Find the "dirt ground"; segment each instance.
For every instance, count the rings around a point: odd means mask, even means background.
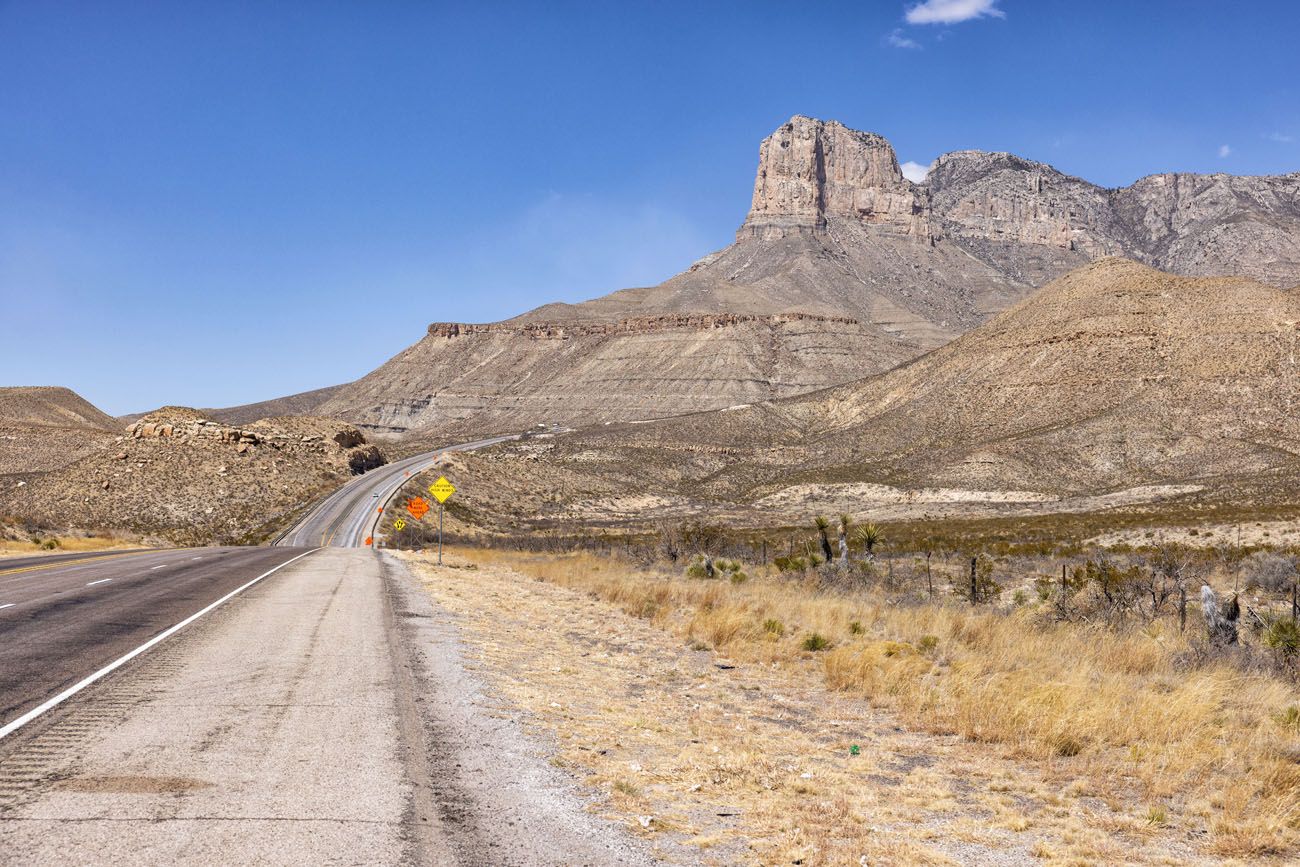
[[[688,646],[670,633],[606,603],[497,565],[478,566],[454,554],[441,569],[426,555],[407,554],[436,604],[453,614],[479,674],[527,718],[554,763],[594,790],[593,808],[644,836],[664,862],[680,864],[1205,864],[1193,835],[1142,805],[1098,797],[1083,779],[1072,774],[1069,759],[1044,767],[1015,762],[998,746],[906,730],[891,714],[824,686],[819,663],[812,654],[794,664],[740,664]]]

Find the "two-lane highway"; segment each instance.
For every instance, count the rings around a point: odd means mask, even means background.
[[[341,547],[361,547],[366,536],[372,536],[378,524],[378,510],[411,476],[434,466],[443,455],[456,451],[471,451],[518,437],[510,435],[455,445],[437,451],[424,453],[391,463],[354,478],[319,504],[275,543],[280,546]]]
[[[416,455],[376,469],[355,478],[323,500],[271,547],[150,550],[99,552],[0,561],[0,738],[15,730],[59,695],[137,650],[266,572],[318,547],[361,547],[377,525],[378,510],[411,476],[434,465],[447,452],[481,448],[513,437],[497,437]]]
[[[34,708],[268,570],[304,552],[296,548],[199,548],[137,551],[0,561],[0,730]]]

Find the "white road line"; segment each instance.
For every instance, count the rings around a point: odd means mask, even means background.
[[[0,609],[4,609],[9,607],[13,607],[16,603],[6,603],[4,604],[0,604]]]
[[[190,559],[193,561],[201,560],[203,558],[201,557],[194,557]]]
[[[163,568],[169,564],[161,564],[153,567],[150,567],[151,571],[156,569]]]
[[[0,739],[2,739],[97,681],[229,600],[277,571],[315,552],[314,548],[280,564],[237,588],[199,611],[167,629],[158,635],[50,699],[0,728]]]
[[[99,579],[95,581],[88,582],[86,586],[92,586],[104,583],[110,582],[114,579],[108,578],[106,579]]]

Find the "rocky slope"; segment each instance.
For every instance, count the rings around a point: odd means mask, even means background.
[[[485,325],[434,324],[423,340],[322,404],[318,412],[356,419],[374,428],[396,431],[433,426],[447,436],[523,430],[540,423],[573,426],[669,416],[800,393],[889,368],[913,354],[917,347],[852,319],[805,315],[749,316],[697,314],[636,318],[612,323],[582,322],[564,324],[516,323]]]
[[[112,529],[184,543],[261,542],[274,522],[342,483],[351,475],[384,463],[384,455],[353,426],[330,419],[303,417],[268,419],[237,427],[211,421],[196,410],[167,406],[138,420],[120,435],[68,465],[25,480],[22,485],[0,483],[0,512],[49,526]]]
[[[952,340],[1023,298],[1042,284],[1100,257],[1120,255],[1183,275],[1243,275],[1279,287],[1300,284],[1300,174],[1253,178],[1176,174],[1151,176],[1123,189],[1104,189],[1041,164],[1007,154],[959,151],[941,157],[922,185],[904,179],[891,145],[879,135],[851,130],[836,122],[796,116],[763,141],[750,211],[733,244],[659,286],[623,290],[579,305],[551,304],[491,328],[435,325],[429,337],[358,382],[341,388],[316,410],[376,428],[479,432],[553,421],[578,425],[724,407],[819,387],[878,372]],[[682,324],[721,314],[747,322],[705,329]],[[807,317],[790,329],[789,314],[812,314]]]
[[[855,383],[728,412],[709,412],[637,426],[619,426],[462,457],[487,489],[509,490],[492,508],[557,516],[554,504],[530,502],[519,478],[548,479],[547,492],[567,491],[569,516],[583,517],[595,502],[638,506],[645,516],[691,498],[716,510],[731,507],[789,509],[865,508],[903,500],[1043,503],[1061,498],[1091,498],[1095,506],[1199,489],[1271,491],[1285,500],[1300,488],[1300,291],[1278,289],[1244,278],[1187,278],[1166,274],[1130,261],[1109,257],[1063,277],[974,331],[902,367]]]
[[[960,151],[940,157],[926,179],[941,235],[1020,281],[1036,283],[1090,260],[1113,255],[1124,256],[1168,272],[1193,276],[1239,275],[1283,288],[1300,284],[1300,174],[1271,177],[1246,177],[1176,173],[1152,175],[1121,189],[1105,189],[1059,172],[1050,166],[1003,153]]]
[[[18,479],[65,465],[103,445],[119,430],[114,420],[71,390],[60,387],[0,387],[0,477],[10,475]]]

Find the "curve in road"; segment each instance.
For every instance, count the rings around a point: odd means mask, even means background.
[[[452,451],[471,451],[518,437],[511,435],[470,442],[420,454],[379,467],[353,479],[322,501],[274,543],[278,546],[304,547],[363,547],[365,538],[373,535],[378,523],[379,511],[410,477],[435,465],[442,456]]]

